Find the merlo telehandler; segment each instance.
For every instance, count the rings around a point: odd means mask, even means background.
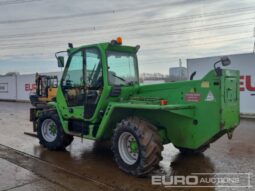
[[[97,141],[110,140],[114,158],[120,169],[135,176],[144,176],[157,167],[162,158],[161,154],[164,144],[171,143],[183,153],[194,153],[203,152],[214,141],[226,134],[231,138],[234,130],[239,124],[239,71],[221,68],[230,64],[230,60],[226,57],[222,57],[214,66],[211,71],[200,80],[193,80],[170,83],[143,85],[139,84],[139,76],[137,54],[139,46],[128,46],[122,45],[122,38],[109,42],[83,46],[75,48],[69,43],[68,58],[65,64],[63,56],[56,56],[60,67],[65,67],[57,92],[56,100],[48,103],[45,108],[31,108],[31,120],[34,124],[36,132],[41,144],[51,150],[61,150],[71,144],[74,136],[80,137]]]

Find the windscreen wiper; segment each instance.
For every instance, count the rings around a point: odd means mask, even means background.
[[[135,83],[132,81],[128,81],[123,78],[118,76],[114,74],[111,75],[123,81],[124,82],[128,85],[133,85]]]
[[[121,80],[126,83],[127,81],[125,79],[114,74],[110,74],[113,76]]]

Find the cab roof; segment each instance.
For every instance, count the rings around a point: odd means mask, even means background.
[[[129,46],[120,44],[113,41],[111,42],[98,43],[96,44],[84,45],[77,47],[69,48],[67,51],[70,53],[77,51],[81,49],[89,48],[92,47],[96,47],[102,50],[103,51],[111,50],[114,51],[121,51],[126,52],[135,53],[139,50],[140,46],[139,45],[135,46]]]

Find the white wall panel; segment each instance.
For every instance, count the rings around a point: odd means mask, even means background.
[[[29,96],[31,93],[31,92],[35,91],[36,87],[35,82],[35,74],[29,74],[27,75],[18,75],[17,78],[18,79],[17,82],[17,100],[21,100],[19,101],[25,100],[29,100]]]
[[[3,76],[5,77],[0,77],[0,99],[5,100],[16,100],[16,76]]]

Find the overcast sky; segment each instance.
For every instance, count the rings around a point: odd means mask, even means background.
[[[55,52],[67,49],[67,42],[73,42],[75,46],[108,41],[122,35],[125,44],[132,45],[142,45],[139,54],[140,72],[155,72],[168,73],[169,67],[179,66],[179,58],[181,58],[184,66],[187,58],[191,58],[252,52],[254,44],[255,6],[255,0],[184,0],[130,0],[126,1],[114,0],[85,0],[15,0],[0,0],[0,74],[11,72],[29,73],[40,72],[59,71],[54,56]]]

